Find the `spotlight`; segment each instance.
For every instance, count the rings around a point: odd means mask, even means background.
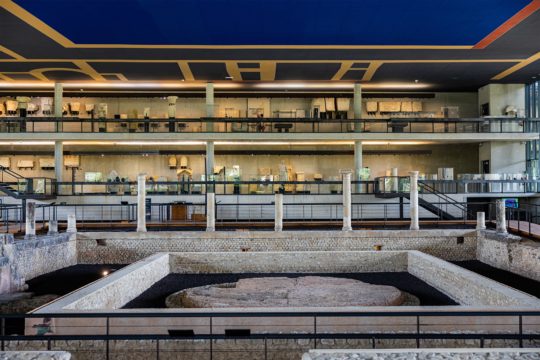
[[[104,277],[109,275],[109,271],[108,270],[104,270],[103,272],[102,270],[102,276]]]

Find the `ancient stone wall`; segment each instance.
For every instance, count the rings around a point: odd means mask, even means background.
[[[78,261],[83,264],[114,263],[131,263],[158,252],[211,252],[250,251],[256,252],[265,251],[360,251],[373,250],[374,246],[380,245],[382,250],[418,250],[448,260],[475,260],[476,246],[476,231],[466,230],[422,230],[418,231],[398,230],[377,230],[375,231],[354,231],[350,232],[332,231],[297,231],[275,232],[268,231],[216,232],[158,232],[136,233],[95,232],[77,234],[78,244]]]
[[[408,256],[408,272],[444,293],[462,305],[477,306],[519,306],[534,307],[538,308],[540,305],[540,299],[509,287],[465,269],[432,256],[416,251],[409,251]]]
[[[285,273],[289,272],[296,273],[310,272],[317,273],[381,272],[400,272],[407,271],[407,253],[402,251],[361,252],[357,251],[322,252],[318,251],[304,252],[288,251],[290,252],[240,252],[236,253],[226,252],[198,253],[170,253],[170,260],[171,272],[187,274],[200,273]]]
[[[33,240],[14,240],[13,235],[9,234],[3,234],[2,237],[0,264],[1,268],[0,287],[0,293],[10,292],[23,290],[25,281],[46,273],[77,264],[77,260],[76,241],[74,236],[67,234],[58,234],[50,236],[41,236]]]
[[[63,351],[7,351],[0,354],[0,359],[3,360],[68,360],[72,359],[71,355],[67,352]]]
[[[414,339],[374,339],[329,339],[317,340],[317,344],[311,339],[289,340],[285,339],[249,340],[236,339],[224,340],[214,340],[211,347],[208,340],[162,340],[158,343],[154,340],[139,340],[135,341],[117,340],[109,342],[109,354],[111,359],[148,360],[155,360],[159,351],[159,359],[196,360],[210,360],[210,347],[213,354],[212,358],[222,360],[248,360],[261,359],[284,360],[300,360],[305,353],[315,348],[324,349],[354,349],[381,349],[375,352],[387,352],[383,349],[397,349],[416,348],[416,343]],[[70,351],[73,360],[87,360],[104,359],[106,346],[104,341],[54,341],[50,343],[52,349]],[[482,342],[478,338],[468,340],[420,340],[420,347],[453,348],[465,347],[470,348],[479,348]],[[29,342],[25,341],[8,341],[5,347],[10,350],[27,349],[45,350],[48,346],[46,341]],[[518,347],[518,340],[496,340],[484,339],[483,345],[495,352],[500,352],[502,348]],[[524,357],[532,351],[524,349],[507,349],[509,355],[506,359],[537,360],[533,357]],[[539,345],[526,340],[523,346],[532,347]],[[396,359],[409,359],[406,357],[392,357]],[[448,352],[463,352],[456,349]],[[513,355],[521,353],[522,357],[517,357]],[[376,359],[387,360],[383,356]],[[497,360],[496,356],[487,359]],[[441,356],[435,359],[446,359]],[[480,356],[473,359],[482,359]],[[472,349],[464,349],[464,352]],[[475,350],[479,352],[484,350]]]
[[[170,270],[169,263],[169,254],[158,253],[144,260],[131,265],[111,274],[98,283],[93,283],[83,288],[78,290],[76,296],[69,294],[54,303],[60,311],[61,308],[68,310],[89,310],[96,309],[109,310],[118,309],[133,299],[152,285],[168,274]]]
[[[540,359],[540,351],[528,349],[430,349],[406,350],[402,349],[387,350],[311,350],[302,357],[302,360],[370,360],[374,359],[381,360],[403,359],[412,360],[435,360],[448,359],[459,360],[463,359],[488,360],[527,360]]]
[[[540,281],[540,243],[522,239],[508,234],[504,235],[497,234],[491,231],[481,231],[478,236],[477,259],[482,262],[500,269],[506,270],[525,277]]]

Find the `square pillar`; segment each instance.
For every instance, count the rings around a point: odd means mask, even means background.
[[[506,217],[506,211],[505,202],[503,199],[500,199],[496,200],[496,232],[502,234],[506,234],[507,232]]]
[[[25,220],[25,239],[33,239],[36,237],[35,216],[35,202],[31,201],[27,201],[26,203]]]

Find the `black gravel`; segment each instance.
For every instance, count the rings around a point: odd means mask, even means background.
[[[37,295],[52,294],[62,296],[80,288],[103,277],[104,270],[110,273],[127,265],[110,264],[100,265],[85,265],[81,264],[68,267],[39,276],[26,282],[29,286],[28,291]]]
[[[149,288],[139,296],[128,303],[123,307],[124,309],[145,308],[164,308],[166,296],[178,291],[189,288],[207,285],[231,282],[235,282],[242,278],[261,277],[282,277],[321,276],[325,276],[356,279],[365,282],[373,284],[394,286],[419,298],[421,305],[459,305],[448,297],[414,276],[406,272],[387,272],[385,273],[343,273],[339,274],[329,273],[270,273],[214,274],[169,274]]]
[[[454,263],[459,266],[486,277],[519,290],[534,296],[540,298],[540,282],[503,270],[491,266],[476,260],[470,261],[459,261]]]

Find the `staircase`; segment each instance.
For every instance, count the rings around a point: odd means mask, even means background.
[[[467,208],[450,197],[419,181],[419,185],[422,189],[424,194],[434,195],[445,205],[446,210],[420,197],[418,199],[419,206],[435,215],[442,220],[457,220],[461,218],[453,215],[448,212],[449,207],[458,211],[466,217],[468,214]],[[410,193],[406,191],[403,191],[403,180],[407,181],[408,177],[397,177],[393,180],[398,182],[397,186],[393,185],[391,190],[386,189],[386,177],[375,178],[375,197],[380,198],[405,198],[410,200]]]
[[[38,200],[47,200],[56,198],[56,183],[55,179],[41,177],[35,178],[26,178],[19,174],[7,168],[0,166],[0,191],[13,198],[25,200],[31,199]]]

